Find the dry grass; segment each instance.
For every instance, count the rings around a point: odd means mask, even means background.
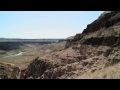
[[[93,73],[86,73],[83,75],[76,78],[79,79],[120,79],[120,63],[117,63],[119,64],[115,64],[114,66],[111,66],[101,70],[99,70]]]

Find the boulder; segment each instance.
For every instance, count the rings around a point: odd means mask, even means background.
[[[0,63],[0,78],[3,79],[19,79],[20,68],[12,64],[7,64],[9,63],[5,64],[7,63]]]

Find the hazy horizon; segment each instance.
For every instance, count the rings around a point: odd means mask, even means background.
[[[73,36],[78,33],[82,33],[82,32],[87,26],[87,25],[91,23],[98,18],[103,11],[0,11],[0,21],[1,19],[0,26],[0,38],[9,38],[26,39],[64,39],[70,36]]]

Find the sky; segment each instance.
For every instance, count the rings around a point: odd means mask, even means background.
[[[78,33],[82,33],[83,31],[87,26],[87,25],[91,23],[98,18],[103,11],[0,11],[0,38],[16,38],[33,39],[41,39],[54,38],[52,39],[59,38],[66,38],[70,36],[73,36]]]

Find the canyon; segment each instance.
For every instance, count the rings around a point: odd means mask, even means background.
[[[119,78],[120,74],[119,69],[120,69],[119,65],[120,59],[120,11],[105,11],[105,12],[101,14],[98,18],[90,24],[89,25],[88,24],[86,29],[84,29],[82,33],[77,34],[74,36],[65,40],[64,45],[61,41],[61,43],[56,43],[52,44],[53,46],[54,44],[57,49],[58,46],[62,44],[61,48],[53,51],[54,52],[49,52],[49,47],[47,51],[49,53],[42,55],[41,54],[40,51],[36,52],[40,54],[36,56],[23,68],[7,63],[1,62],[0,65],[0,71],[3,70],[0,73],[0,78],[5,79],[5,78],[10,79],[80,79],[93,78],[91,79],[102,78],[106,79],[108,78],[112,79],[113,78]],[[12,68],[10,71],[8,67]],[[17,70],[15,69],[13,68],[17,68]],[[56,46],[55,44],[59,44],[57,45]],[[49,46],[45,47],[46,48]],[[113,73],[110,72],[115,72]],[[13,74],[10,73],[15,73]]]

